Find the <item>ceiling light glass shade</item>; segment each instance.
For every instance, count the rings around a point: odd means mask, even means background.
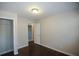
[[[33,14],[39,14],[39,9],[35,8],[33,8],[32,11]]]

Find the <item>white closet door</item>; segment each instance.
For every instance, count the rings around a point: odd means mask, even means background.
[[[0,19],[0,54],[3,54],[11,51],[12,49],[13,51],[13,28],[12,21]]]

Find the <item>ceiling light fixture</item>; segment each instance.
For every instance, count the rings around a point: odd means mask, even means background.
[[[33,14],[39,14],[39,12],[40,12],[38,8],[33,8],[31,9]]]

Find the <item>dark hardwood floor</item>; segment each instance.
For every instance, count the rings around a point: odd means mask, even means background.
[[[69,56],[65,54],[59,52],[45,47],[34,43],[33,42],[29,42],[29,46],[27,47],[25,47],[21,49],[19,49],[19,54],[16,56]],[[8,53],[1,56],[14,56],[13,53],[14,52],[12,52]]]

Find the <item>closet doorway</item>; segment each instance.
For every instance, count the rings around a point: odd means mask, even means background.
[[[3,55],[13,51],[14,50],[13,43],[13,20],[6,19],[0,18],[0,55]]]

